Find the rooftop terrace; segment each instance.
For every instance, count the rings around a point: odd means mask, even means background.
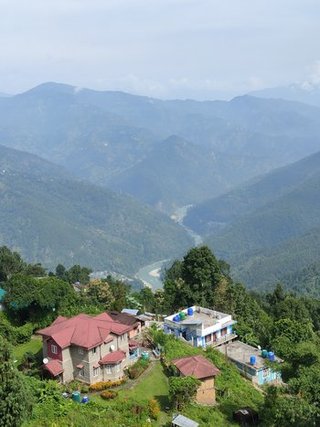
[[[220,352],[224,354],[229,358],[236,362],[239,362],[248,366],[249,367],[253,367],[256,369],[260,369],[264,367],[266,363],[266,359],[261,356],[261,351],[257,348],[251,346],[240,341],[235,341],[217,348]],[[254,366],[250,365],[250,359],[251,355],[256,357],[256,362]],[[275,357],[275,362],[282,362],[281,358]]]
[[[231,315],[205,308],[196,306],[193,306],[193,315],[187,315],[188,309],[182,310],[186,315],[185,319],[175,323],[178,325],[202,325],[203,330],[216,324],[222,324],[226,323],[231,324],[236,323],[231,319]],[[170,321],[174,322],[173,318],[179,313],[174,314],[169,316],[165,318],[165,321]]]

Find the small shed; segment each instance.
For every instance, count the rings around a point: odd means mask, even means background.
[[[201,355],[197,355],[195,356],[190,356],[178,359],[174,359],[172,362],[176,367],[182,376],[192,376],[199,380],[200,380],[201,384],[198,388],[195,400],[200,404],[210,405],[215,403],[215,378],[220,372],[218,368],[207,359]]]
[[[199,425],[200,424],[180,414],[173,416],[172,425],[172,427],[198,427]]]

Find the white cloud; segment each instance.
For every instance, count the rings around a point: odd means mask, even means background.
[[[19,0],[0,0],[0,92],[17,92],[47,80],[66,82],[82,87],[123,90],[161,97],[187,97],[210,98],[221,95],[230,96],[267,86],[274,86],[300,80],[306,64],[314,62],[314,53],[319,52],[320,42],[320,2],[313,0],[240,0],[139,0],[30,0],[26,3]],[[308,84],[320,84],[320,64],[316,63],[307,80]]]

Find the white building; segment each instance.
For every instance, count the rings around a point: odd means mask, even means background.
[[[168,316],[164,319],[164,333],[173,334],[177,337],[181,337],[195,347],[218,346],[236,338],[237,337],[233,330],[233,326],[236,322],[231,315],[198,306],[192,306],[172,315]]]

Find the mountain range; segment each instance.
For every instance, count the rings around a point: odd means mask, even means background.
[[[263,288],[275,284],[279,279],[289,284],[299,272],[319,260],[320,240],[320,153],[316,153],[298,162],[271,172],[263,177],[236,189],[222,196],[205,202],[191,209],[185,219],[185,224],[205,236],[205,240],[216,252],[220,256],[231,262],[234,277],[253,287]]]
[[[51,267],[60,262],[69,265],[75,263],[87,264],[95,269],[105,269],[132,274],[141,266],[158,260],[178,256],[193,243],[184,230],[167,217],[178,209],[189,204],[195,205],[184,220],[186,225],[203,236],[216,253],[232,263],[234,276],[254,287],[268,286],[278,280],[285,280],[301,270],[317,263],[319,197],[320,107],[281,99],[264,99],[253,96],[241,96],[228,101],[161,100],[118,92],[101,92],[55,83],[45,83],[19,95],[0,98],[1,189],[0,242],[19,250],[28,261],[38,260]]]
[[[319,83],[315,84],[311,82],[305,82],[292,84],[287,86],[282,86],[273,88],[269,88],[251,92],[250,95],[255,96],[261,98],[268,98],[279,99],[279,98],[292,101],[299,102],[315,106],[320,107],[320,87]]]
[[[106,270],[130,274],[134,274],[138,268],[159,259],[169,258],[182,253],[193,244],[183,229],[166,216],[153,210],[130,197],[116,194],[107,189],[75,179],[64,169],[34,155],[0,146],[0,245],[5,245],[20,252],[28,262],[42,262],[45,267],[53,268],[60,263],[65,265],[82,264],[97,270]]]
[[[0,99],[0,143],[9,147],[30,152],[62,166],[80,178],[117,191],[129,193],[135,197],[167,213],[171,213],[182,204],[193,204],[224,193],[240,183],[320,150],[320,109],[302,104],[279,100],[260,99],[248,96],[236,98],[230,102],[218,101],[199,102],[190,100],[165,101],[117,92],[99,92],[60,84],[46,83],[19,95]]]

